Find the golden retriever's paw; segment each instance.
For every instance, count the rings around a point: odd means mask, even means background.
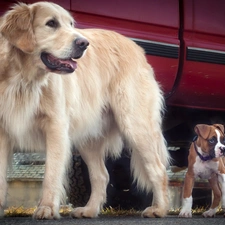
[[[142,213],[142,217],[146,218],[150,217],[153,218],[151,217],[158,218],[165,217],[167,213],[167,209],[160,208],[155,206],[150,206],[152,207],[147,207]]]
[[[59,212],[55,210],[48,206],[39,206],[35,211],[33,215],[33,218],[36,219],[60,219],[60,215]]]
[[[87,207],[77,207],[79,208],[75,208],[71,213],[71,216],[74,218],[96,218],[98,215],[99,214],[99,210],[93,209],[95,208]]]

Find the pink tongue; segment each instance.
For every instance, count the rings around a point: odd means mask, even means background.
[[[72,64],[72,68],[75,70],[77,67],[77,62],[72,61],[71,64]]]
[[[62,64],[60,65],[65,67],[72,68],[74,71],[77,67],[77,62],[76,62],[72,60],[59,60],[59,63]]]

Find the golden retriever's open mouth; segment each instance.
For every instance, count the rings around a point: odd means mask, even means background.
[[[41,54],[41,58],[42,62],[46,65],[47,68],[53,72],[61,72],[70,73],[75,72],[73,71],[77,68],[77,64],[72,58],[66,59],[61,59],[57,58],[50,54],[45,52],[42,52]]]

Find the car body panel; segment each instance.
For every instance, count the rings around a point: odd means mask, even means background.
[[[185,45],[185,54],[181,79],[174,95],[168,100],[168,104],[185,107],[194,108],[198,108],[220,110],[225,110],[225,102],[224,100],[225,92],[225,27],[224,23],[225,19],[225,1],[223,0],[214,1],[192,0],[184,0],[184,24],[183,37]]]
[[[178,38],[179,18],[179,13],[178,4],[173,0],[164,1],[164,0],[157,1],[157,4],[153,4],[153,1],[146,0],[138,1],[114,1],[94,0],[96,1],[83,0],[82,4],[78,1],[72,1],[71,8],[72,14],[77,22],[77,26],[81,28],[93,28],[91,27],[108,29],[116,31],[138,41],[141,46],[144,45],[148,50],[146,55],[149,62],[154,68],[157,79],[161,84],[166,95],[170,92],[174,84],[178,68],[178,62],[179,42]],[[172,46],[178,57],[171,57],[167,50],[167,46]],[[160,13],[164,16],[159,17]]]
[[[195,108],[225,111],[225,101],[223,101],[225,94],[225,27],[224,23],[225,19],[225,0],[214,0],[194,0],[138,0],[140,1],[128,0],[121,1],[87,0],[53,0],[53,2],[59,4],[71,12],[79,28],[102,28],[116,31],[132,39],[145,49],[147,59],[154,69],[156,78],[161,85],[165,95],[167,105],[172,106],[179,106],[189,108]],[[13,1],[1,1],[0,6],[1,6],[0,13],[3,13]],[[32,3],[37,1],[31,0],[27,0],[26,3]]]

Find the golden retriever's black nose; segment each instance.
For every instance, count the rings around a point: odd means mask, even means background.
[[[84,38],[76,38],[74,42],[75,42],[75,46],[79,47],[81,51],[82,49],[82,51],[86,50],[87,46],[88,48],[89,42]]]

